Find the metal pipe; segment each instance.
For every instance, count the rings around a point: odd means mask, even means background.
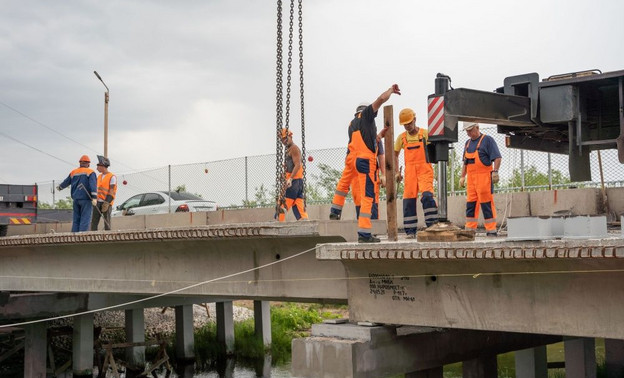
[[[447,199],[447,195],[448,191],[447,186],[447,162],[441,160],[438,164],[438,193],[440,193],[438,200],[438,216],[440,222],[448,222]]]

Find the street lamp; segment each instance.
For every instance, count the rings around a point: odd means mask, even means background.
[[[105,101],[104,124],[104,157],[108,157],[108,113],[109,93],[109,89],[100,76],[97,72],[98,71],[94,71],[94,73],[98,79],[102,82],[106,89],[105,96]]]

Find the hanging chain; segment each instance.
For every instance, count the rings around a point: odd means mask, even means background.
[[[304,207],[306,206],[307,198],[306,171],[306,159],[305,136],[304,99],[304,82],[303,59],[303,31],[302,8],[302,0],[298,0],[299,40],[299,56],[300,100],[301,122],[301,134],[302,156],[303,182],[303,193]]]
[[[290,6],[289,29],[288,52],[287,68],[286,91],[285,121],[285,128],[288,129],[290,124],[290,110],[291,88],[292,59],[293,32],[294,28],[294,0],[291,0]]]
[[[282,38],[282,0],[277,0],[277,40],[276,63],[276,181],[275,186],[276,204],[279,204],[283,185],[284,167],[282,146],[280,134],[283,123],[283,56],[282,47],[283,43]]]

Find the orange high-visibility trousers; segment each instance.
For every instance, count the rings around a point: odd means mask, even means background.
[[[296,179],[293,179],[290,187],[286,189],[284,197],[285,201],[285,207],[284,211],[281,211],[280,210],[278,220],[284,223],[287,211],[292,208],[294,215],[297,220],[304,219],[308,219],[308,215],[305,209],[303,197],[303,180],[300,178]]]
[[[464,162],[470,162],[466,164],[466,184],[467,190],[466,219],[465,228],[469,230],[476,230],[478,224],[479,206],[483,212],[484,224],[487,232],[496,232],[496,211],[493,198],[493,184],[491,178],[493,167],[484,165],[480,159],[479,154],[479,147],[485,135],[482,135],[474,152],[470,153],[464,152]],[[469,141],[466,144],[466,150],[468,145]]]

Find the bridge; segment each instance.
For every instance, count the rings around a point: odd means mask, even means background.
[[[67,225],[37,225],[36,233],[0,239],[0,324],[24,323],[27,341],[25,375],[45,373],[45,324],[29,320],[74,314],[74,376],[90,376],[92,367],[93,310],[125,309],[128,342],[144,342],[143,307],[176,307],[176,350],[180,358],[193,358],[192,303],[216,302],[219,340],[229,348],[233,348],[232,300],[254,299],[257,333],[270,344],[269,300],[349,303],[350,323],[315,325],[311,337],[293,341],[293,376],[307,377],[322,376],[323,372],[355,377],[373,377],[405,373],[411,377],[441,377],[442,365],[463,360],[465,376],[495,377],[496,354],[515,350],[519,377],[540,377],[546,369],[545,344],[566,339],[566,376],[592,377],[594,338],[606,338],[608,362],[615,373],[624,371],[624,279],[624,240],[618,235],[590,240],[510,241],[500,238],[457,243],[419,243],[407,240],[369,245],[353,243],[356,227],[354,220],[275,223],[252,222],[266,217],[264,209],[239,213],[239,221],[230,218],[238,213],[176,214],[115,220],[115,224],[127,227],[109,232],[62,233]],[[128,347],[128,360],[141,364],[142,347]],[[317,219],[326,219],[326,209],[311,209],[310,214]],[[385,221],[376,221],[374,233],[385,234]],[[571,202],[559,193],[559,203]]]

